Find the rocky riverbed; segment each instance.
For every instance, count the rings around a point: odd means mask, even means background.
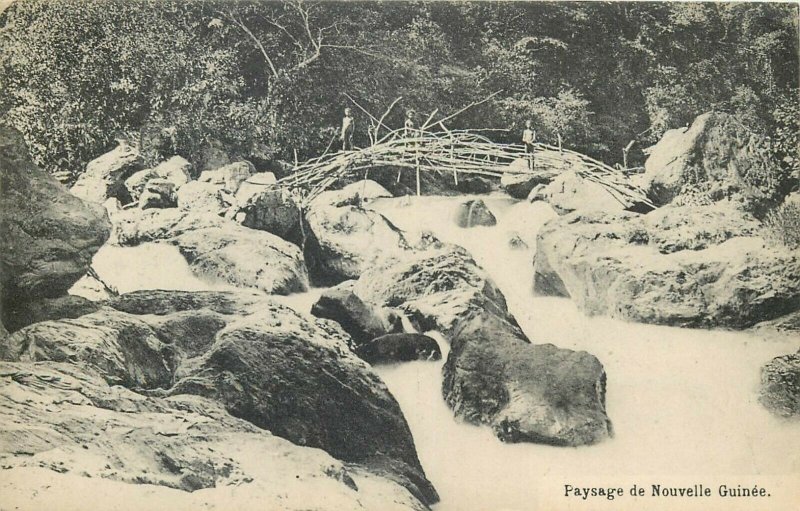
[[[798,441],[796,313],[800,307],[800,262],[794,252],[768,244],[756,210],[775,198],[742,178],[730,183],[711,164],[740,160],[743,149],[726,145],[709,161],[698,147],[673,134],[658,150],[645,176],[664,205],[646,215],[619,209],[608,196],[591,202],[593,185],[563,174],[549,183],[504,183],[517,196],[530,189],[527,201],[499,195],[397,198],[376,182],[358,182],[320,195],[302,215],[289,194],[273,186],[275,177],[238,161],[197,176],[179,156],[147,169],[133,148],[122,146],[92,162],[71,193],[32,165],[15,133],[7,132],[0,147],[3,176],[3,300],[0,346],[3,409],[2,489],[11,500],[43,509],[54,502],[80,507],[68,494],[77,484],[99,494],[98,510],[120,493],[149,508],[192,509],[199,505],[289,509],[427,509],[441,500],[438,509],[518,508],[553,497],[545,481],[553,473],[664,473],[695,460],[697,448],[713,454],[702,465],[709,473],[789,473],[799,460],[781,453]],[[705,169],[713,186],[731,191],[711,204],[683,204],[681,190],[665,193],[674,164],[659,165],[669,150],[691,152],[684,160]],[[684,137],[726,128],[726,119],[702,118]],[[91,261],[103,284],[85,275]],[[726,328],[745,332],[674,327]],[[514,476],[498,471],[507,463]]]

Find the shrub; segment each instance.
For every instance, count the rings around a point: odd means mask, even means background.
[[[764,237],[768,240],[787,247],[793,249],[800,247],[800,201],[787,201],[767,214],[764,223],[765,228],[764,233]]]

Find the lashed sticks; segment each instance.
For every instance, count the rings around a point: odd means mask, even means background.
[[[304,206],[339,179],[351,175],[363,175],[364,171],[377,166],[385,166],[414,169],[423,172],[433,172],[469,174],[493,177],[501,177],[506,174],[526,175],[547,174],[552,175],[553,171],[574,170],[579,176],[598,183],[627,208],[650,209],[654,207],[643,190],[633,184],[623,172],[580,153],[543,144],[534,144],[536,167],[533,171],[526,165],[510,165],[517,160],[528,161],[523,145],[495,143],[478,132],[466,130],[448,130],[433,132],[417,128],[409,132],[404,129],[391,131],[378,142],[367,148],[326,154],[296,165],[292,174],[280,180],[277,184],[302,191]]]

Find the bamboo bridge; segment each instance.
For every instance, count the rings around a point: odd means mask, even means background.
[[[655,208],[643,189],[635,185],[625,173],[590,157],[577,152],[540,143],[534,144],[533,169],[527,164],[513,164],[518,161],[527,162],[530,156],[522,145],[496,143],[478,132],[466,130],[449,130],[433,131],[418,129],[395,130],[368,147],[348,151],[330,152],[295,165],[292,173],[277,183],[282,186],[303,191],[303,202],[307,204],[339,179],[357,176],[367,178],[370,169],[381,167],[395,167],[401,172],[403,168],[414,170],[417,178],[417,194],[420,194],[420,172],[435,172],[452,175],[456,185],[460,175],[477,175],[498,178],[511,174],[523,179],[527,176],[547,175],[551,177],[559,172],[574,171],[582,178],[598,183],[627,209],[649,210]]]
[[[353,104],[371,119],[374,130],[370,147],[329,153],[330,145],[322,155],[303,162],[296,162],[290,175],[278,181],[278,185],[297,191],[301,194],[301,207],[305,208],[317,196],[342,178],[360,176],[367,180],[370,168],[389,167],[412,169],[416,173],[417,195],[421,195],[420,172],[452,173],[456,185],[459,175],[477,175],[498,178],[512,174],[522,179],[539,175],[551,177],[555,174],[572,170],[581,178],[598,183],[626,209],[644,211],[656,209],[644,190],[634,184],[624,172],[578,152],[541,143],[534,144],[533,166],[524,164],[531,157],[523,145],[497,143],[482,134],[492,130],[449,130],[445,123],[469,109],[490,100],[501,91],[497,91],[450,114],[437,120],[438,110],[434,110],[419,128],[390,129],[383,121],[402,97],[395,99],[380,118],[373,115],[350,96],[346,95]],[[386,131],[385,135],[379,136],[381,129]],[[523,164],[514,164],[521,159]]]

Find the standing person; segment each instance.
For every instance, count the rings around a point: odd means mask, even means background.
[[[353,138],[355,126],[353,117],[352,117],[350,108],[345,108],[344,113],[344,117],[342,121],[342,125],[340,138],[343,144],[342,151],[353,150]]]
[[[535,166],[535,158],[534,145],[536,138],[535,132],[532,128],[532,120],[525,120],[525,130],[523,131],[522,140],[525,146],[525,151],[528,156],[529,166],[530,170],[534,170]]]
[[[412,134],[414,129],[414,115],[413,111],[408,111],[404,125],[405,131],[405,136],[408,136]]]

